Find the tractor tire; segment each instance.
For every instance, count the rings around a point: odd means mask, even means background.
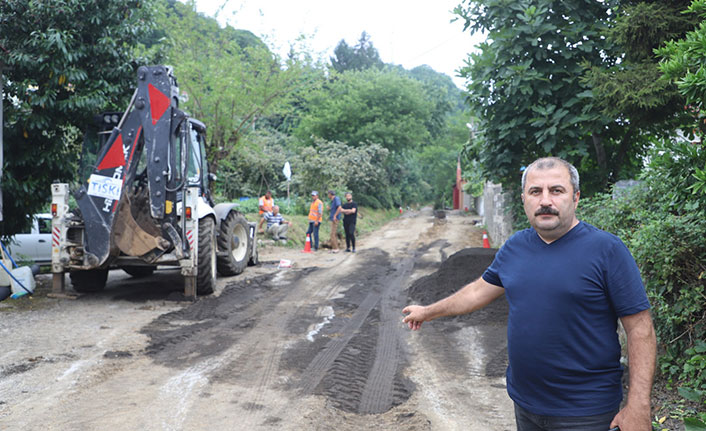
[[[122,266],[121,269],[132,277],[135,278],[143,278],[152,275],[155,270],[155,267],[147,266]]]
[[[221,222],[220,231],[218,238],[218,248],[219,252],[218,261],[218,273],[225,276],[230,276],[242,273],[245,269],[250,259],[252,247],[249,231],[249,225],[246,219],[242,215],[232,210],[225,219]]]
[[[197,260],[198,272],[196,280],[196,289],[198,295],[207,295],[214,292],[216,284],[216,273],[217,267],[215,225],[215,221],[209,216],[199,220],[198,237],[198,253]]]
[[[69,275],[71,280],[72,286],[75,291],[81,293],[98,292],[103,290],[106,284],[109,270],[107,269],[96,269],[80,271],[71,271]]]

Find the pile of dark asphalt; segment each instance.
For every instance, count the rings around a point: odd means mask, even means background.
[[[493,260],[497,249],[485,248],[466,248],[450,256],[442,263],[437,271],[429,275],[416,280],[409,289],[409,299],[417,304],[427,305],[447,297],[481,276]]]

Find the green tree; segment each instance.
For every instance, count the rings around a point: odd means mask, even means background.
[[[354,47],[350,47],[344,40],[340,41],[334,50],[334,56],[330,58],[332,67],[338,72],[342,72],[352,70],[363,70],[373,67],[378,68],[382,68],[384,64],[381,59],[377,50],[373,45],[369,35],[365,32],[363,32],[358,42]]]
[[[383,70],[374,68],[337,74],[315,91],[311,91],[303,104],[304,110],[296,134],[302,142],[311,143],[317,138],[327,141],[339,141],[351,146],[364,147],[371,143],[379,144],[390,151],[383,168],[390,182],[379,184],[375,195],[378,201],[375,206],[389,207],[418,202],[450,202],[458,155],[462,146],[468,139],[462,94],[449,77],[424,66],[408,71],[398,66],[387,65]]]
[[[435,71],[429,66],[423,65],[415,68],[409,71],[409,75],[423,84],[425,97],[430,103],[430,117],[426,127],[433,138],[441,136],[447,132],[447,123],[449,116],[466,109],[463,95],[459,88],[454,84],[451,78],[441,73]]]
[[[423,83],[425,97],[430,105],[431,111],[430,120],[425,124],[431,135],[431,144],[421,147],[416,155],[417,163],[421,170],[421,177],[428,186],[429,192],[421,195],[428,199],[430,197],[438,208],[451,205],[457,161],[463,147],[469,141],[469,131],[467,125],[470,116],[463,93],[454,83],[449,76],[435,71],[429,66],[424,65],[416,67],[409,72],[410,76]],[[470,168],[470,164],[463,167]]]
[[[209,145],[209,159],[215,169],[253,128],[258,119],[284,112],[289,109],[294,92],[298,89],[309,84],[312,68],[305,57],[291,55],[284,61],[275,55],[258,39],[254,38],[251,33],[227,26],[222,30],[215,19],[205,17],[195,11],[195,5],[193,1],[186,4],[172,2],[159,21],[166,33],[169,63],[175,66],[181,89],[188,97],[186,108],[196,117],[205,120],[208,127]]]
[[[417,148],[430,140],[431,134],[425,126],[429,120],[431,109],[425,98],[422,83],[392,70],[367,69],[360,71],[351,71],[337,75],[321,88],[309,93],[306,102],[307,111],[302,115],[300,124],[295,132],[304,142],[311,142],[311,135],[329,141],[338,141],[353,145],[359,145],[367,142],[379,144],[392,151]]]
[[[227,200],[231,201],[243,196],[261,196],[267,190],[279,191],[279,197],[286,189],[286,181],[282,169],[286,161],[292,162],[296,156],[297,148],[292,137],[282,133],[265,129],[259,129],[254,132],[225,159],[219,162],[218,179],[215,184],[217,192]],[[292,192],[296,193],[297,189],[292,188]]]
[[[93,121],[93,115],[102,110],[125,107],[135,85],[135,71],[139,65],[147,63],[147,59],[136,57],[136,46],[151,32],[153,0],[115,0],[108,2],[88,2],[81,0],[3,0],[0,4],[0,62],[4,63],[3,86],[5,163],[2,181],[4,208],[3,236],[17,232],[29,222],[27,215],[46,209],[49,202],[50,185],[54,180],[71,181],[74,177],[79,152],[80,130]]]
[[[606,38],[605,51],[611,53],[610,58],[621,61],[603,61],[599,64],[587,64],[588,69],[583,81],[591,88],[594,102],[604,116],[604,128],[591,137],[605,149],[597,154],[596,168],[601,169],[601,173],[612,181],[619,179],[621,171],[607,171],[608,160],[615,160],[614,164],[624,172],[634,175],[641,167],[641,156],[654,136],[667,137],[684,122],[683,98],[672,83],[662,78],[658,65],[658,58],[653,51],[667,40],[681,37],[696,24],[694,19],[681,13],[688,6],[689,0],[651,1],[619,1],[613,10],[614,19],[608,20],[608,26],[603,33]]]
[[[379,145],[375,144],[353,147],[340,142],[331,142],[317,139],[313,146],[303,147],[291,163],[293,172],[292,183],[295,188],[300,194],[305,195],[312,189],[321,190],[332,189],[340,191],[353,190],[358,202],[363,205],[378,208],[391,206],[389,186],[389,178],[386,174],[385,167],[389,151]]]
[[[660,69],[666,77],[676,84],[680,93],[684,96],[690,112],[693,117],[691,136],[698,135],[700,144],[694,143],[700,147],[701,155],[705,152],[703,141],[706,130],[706,26],[706,0],[694,0],[686,11],[699,17],[701,21],[697,28],[687,34],[683,39],[670,41],[664,46],[656,51],[661,57]],[[706,162],[701,170],[698,165],[692,175],[697,181],[689,188],[702,200],[702,209],[706,206],[706,202],[703,202],[706,197]]]
[[[591,135],[601,124],[601,116],[594,104],[590,89],[578,80],[583,72],[582,63],[600,64],[604,57],[602,33],[612,3],[580,0],[555,1],[551,0],[466,0],[454,10],[465,22],[465,29],[488,32],[487,41],[480,45],[480,52],[471,54],[460,74],[466,78],[472,112],[478,119],[479,136],[482,142],[482,150],[477,153],[490,178],[507,185],[519,184],[520,168],[537,157],[550,154],[563,157],[579,165],[583,159],[598,160],[600,150],[591,139]],[[591,178],[584,176],[588,184]]]
[[[706,68],[704,61],[706,57],[706,21],[706,0],[694,0],[686,11],[701,18],[701,21],[697,28],[685,35],[683,39],[670,41],[655,51],[661,58],[660,69],[668,79],[675,83],[679,91],[685,98],[687,104],[692,105],[695,114],[699,115],[698,120],[704,119],[704,115],[700,112],[706,102]]]

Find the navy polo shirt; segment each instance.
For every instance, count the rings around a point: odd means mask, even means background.
[[[627,248],[619,238],[584,222],[580,223],[551,244],[545,243],[533,228],[517,232],[500,249],[491,265],[482,276],[485,281],[504,288],[509,306],[508,329],[508,355],[507,386],[510,397],[523,408],[535,414],[553,416],[585,416],[601,414],[618,408],[622,399],[620,347],[616,330],[618,317],[635,314],[650,307],[636,263]]]

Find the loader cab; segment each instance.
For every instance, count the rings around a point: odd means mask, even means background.
[[[107,142],[114,127],[118,125],[123,113],[111,111],[98,114],[93,117],[93,121],[83,132],[83,140],[77,178],[79,184],[85,184],[95,167],[98,155]]]
[[[205,149],[206,143],[206,125],[197,119],[189,118],[183,122],[177,133],[178,139],[174,140],[175,144],[174,153],[176,158],[175,162],[175,166],[179,166],[181,172],[185,172],[187,186],[199,186],[203,195],[210,204],[213,205],[210,189],[210,182],[212,178],[209,172]],[[186,144],[182,148],[182,141]]]

